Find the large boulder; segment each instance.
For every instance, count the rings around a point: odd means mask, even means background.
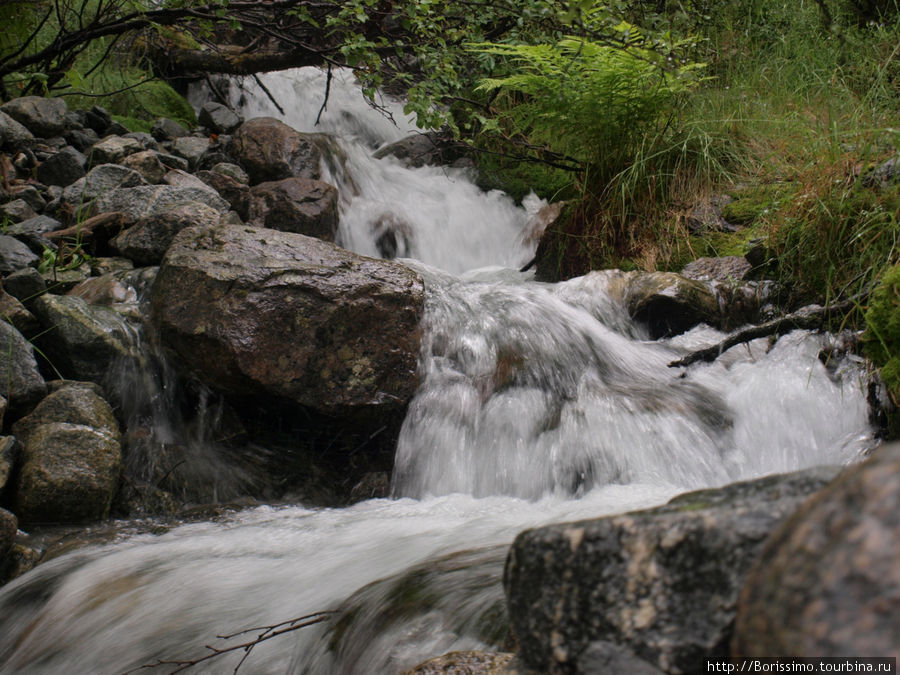
[[[154,185],[115,189],[102,195],[95,200],[94,213],[121,212],[128,223],[135,223],[138,219],[166,214],[176,207],[191,202],[199,202],[223,212],[229,210],[229,204],[216,193],[212,188],[180,187],[165,185]]]
[[[111,241],[112,247],[122,255],[140,266],[158,265],[176,234],[185,228],[195,225],[214,225],[219,223],[223,216],[222,212],[199,202],[190,202],[173,207],[169,212],[142,218]]]
[[[33,347],[18,330],[5,321],[0,321],[0,380],[4,387],[3,394],[7,399],[11,411],[20,414],[28,411],[46,395],[46,385],[38,369]]]
[[[117,484],[122,457],[118,426],[110,406],[100,395],[97,387],[88,383],[69,382],[41,402],[32,413],[15,424],[13,430],[22,443],[21,463],[15,489],[15,511],[23,522],[81,523],[104,518],[108,515]]]
[[[19,150],[24,146],[31,144],[34,140],[32,133],[24,126],[11,117],[0,110],[0,147],[9,150]]]
[[[438,132],[424,132],[410,135],[400,140],[380,148],[374,153],[374,157],[381,158],[392,156],[402,161],[406,166],[419,167],[426,165],[449,165],[465,155],[465,146],[452,138],[449,134]]]
[[[98,305],[90,305],[81,297],[46,294],[36,299],[31,306],[33,312],[41,322],[46,331],[38,340],[42,350],[54,367],[63,375],[70,378],[104,384],[118,362],[132,362],[137,358],[134,347],[134,338],[128,326],[121,316],[111,308]]]
[[[100,164],[91,169],[83,179],[78,180],[67,186],[62,195],[62,201],[76,207],[118,189],[136,187],[146,184],[142,176],[138,171],[116,164]]]
[[[834,467],[765,478],[682,495],[663,507],[595,520],[549,526],[519,533],[510,551],[504,578],[511,620],[525,665],[539,673],[594,673],[584,667],[590,646],[602,641],[618,646],[627,657],[640,659],[668,673],[694,673],[705,658],[727,658],[739,591],[767,536],[811,493],[825,485],[837,473]]]
[[[244,122],[236,131],[229,147],[229,152],[248,173],[252,184],[292,177],[318,179],[319,175],[320,152],[311,137],[300,133],[283,123],[273,118],[261,117]]]
[[[65,132],[68,125],[67,116],[68,108],[63,98],[48,98],[36,96],[26,96],[13,99],[2,105],[1,110],[30,130],[32,134],[45,138],[61,135]]]
[[[251,189],[247,218],[249,224],[279,230],[298,233],[328,241],[334,241],[338,223],[338,194],[336,188],[322,181],[300,178],[287,178],[277,181],[260,183]]]
[[[362,257],[321,241],[301,235],[259,228],[224,225],[188,228],[176,236],[163,261],[152,292],[152,319],[163,343],[200,378],[220,390],[237,394],[266,393],[326,412],[362,406],[400,409],[416,390],[416,368],[425,291],[419,275],[401,264]]]
[[[718,299],[707,284],[672,273],[662,272],[632,273],[625,295],[626,307],[634,320],[646,325],[652,338],[657,338],[680,334],[701,323],[717,325],[721,316]]]
[[[740,597],[732,653],[742,656],[859,656],[900,657],[900,469],[900,443],[878,448],[869,460],[844,472],[829,486],[809,499],[772,535],[750,573]]]

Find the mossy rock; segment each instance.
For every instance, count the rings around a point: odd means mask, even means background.
[[[777,209],[780,203],[791,191],[791,186],[787,184],[773,184],[753,187],[731,193],[734,200],[722,208],[722,216],[727,222],[736,225],[748,225],[754,222],[761,216],[771,210]]]

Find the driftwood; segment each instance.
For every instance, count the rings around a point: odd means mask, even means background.
[[[121,212],[108,212],[96,215],[68,228],[47,233],[43,236],[50,241],[59,240],[71,237],[79,238],[83,241],[92,239],[96,231],[109,231],[116,228],[121,228],[125,219]]]
[[[845,301],[824,307],[814,306],[807,307],[773,320],[736,332],[715,345],[695,351],[675,361],[669,363],[668,367],[684,367],[699,361],[711,362],[731,347],[759,338],[778,334],[795,329],[812,329],[821,328],[827,318],[837,315],[845,315],[862,304],[868,296],[868,290]]]

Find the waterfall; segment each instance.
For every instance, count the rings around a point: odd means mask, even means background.
[[[490,610],[499,595],[499,550],[524,528],[551,522],[602,516],[659,504],[686,490],[810,466],[853,462],[872,441],[861,374],[852,364],[828,371],[817,358],[824,338],[802,331],[733,348],[715,362],[680,371],[666,367],[676,356],[722,338],[705,326],[673,339],[650,341],[609,291],[609,275],[595,273],[560,284],[541,284],[517,270],[533,253],[521,235],[538,200],[519,206],[500,192],[480,192],[466,168],[405,168],[397,159],[373,159],[373,150],[415,131],[398,102],[382,100],[397,125],[366,105],[347,74],[335,72],[326,109],[315,126],[326,84],[322,71],[307,69],[262,77],[268,91],[288,112],[284,120],[299,130],[335,134],[335,153],[324,161],[323,174],[342,191],[340,243],[365,255],[377,253],[378,224],[390,219],[409,232],[400,254],[424,276],[427,294],[419,387],[398,439],[392,498],[371,500],[343,509],[312,509],[294,505],[232,510],[208,520],[145,524],[143,534],[130,532],[49,560],[0,590],[0,673],[117,673],[160,659],[199,657],[218,634],[266,625],[351,602],[385,603],[390,593],[374,582],[422,565],[448,572],[431,590],[455,598],[448,560],[468,560],[478,572],[460,587],[470,595],[462,606],[436,602],[427,617],[415,624],[381,625],[370,610],[371,632],[353,628],[354,649],[332,648],[325,627],[304,629],[256,647],[242,673],[395,673],[450,649],[496,647],[483,633],[460,628],[469,624],[459,613]],[[277,114],[266,95],[250,85],[232,93],[246,117]],[[234,669],[243,653],[209,660],[191,672],[219,673]]]

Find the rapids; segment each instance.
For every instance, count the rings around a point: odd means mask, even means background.
[[[141,534],[127,534],[53,558],[0,590],[0,673],[118,673],[155,660],[201,656],[217,635],[337,607],[351,595],[368,607],[390,601],[373,583],[417,565],[444,567],[435,560],[458,552],[473,565],[473,576],[440,573],[429,583],[439,601],[416,621],[352,632],[353,649],[331,645],[325,626],[299,630],[256,647],[240,671],[248,673],[395,673],[451,649],[494,647],[465,617],[501,600],[502,549],[520,530],[537,524],[601,516],[660,504],[682,491],[811,466],[853,462],[872,441],[860,371],[851,362],[829,373],[817,358],[824,338],[799,331],[782,338],[770,349],[766,340],[734,348],[713,363],[675,371],[665,365],[679,354],[717,341],[722,335],[704,326],[671,340],[651,341],[607,292],[607,276],[600,272],[557,285],[542,284],[515,270],[533,254],[521,235],[539,200],[519,206],[503,193],[478,191],[466,169],[405,168],[397,159],[373,159],[374,149],[416,131],[395,101],[383,100],[397,125],[366,105],[348,77],[337,72],[320,126],[315,125],[324,90],[324,73],[306,69],[263,77],[269,92],[289,111],[284,120],[299,130],[335,134],[338,151],[323,171],[342,193],[339,243],[365,255],[376,253],[377,223],[388,217],[410,228],[409,246],[399,253],[427,280],[425,334],[419,366],[422,384],[411,405],[398,442],[391,499],[370,500],[341,510],[272,505],[232,511],[203,522],[187,522]],[[232,93],[244,116],[277,115],[266,96],[249,85]],[[212,659],[191,672],[230,672],[242,654]]]

